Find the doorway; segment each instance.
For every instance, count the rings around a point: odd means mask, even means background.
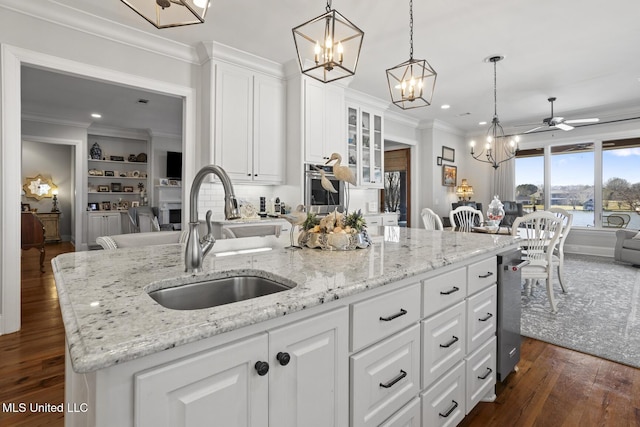
[[[385,212],[399,212],[398,225],[402,227],[411,227],[411,148],[401,148],[385,151],[384,168],[384,188],[380,192],[380,206],[384,207]]]

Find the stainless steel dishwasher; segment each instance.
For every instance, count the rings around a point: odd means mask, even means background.
[[[521,337],[520,333],[521,317],[521,268],[530,262],[522,261],[520,249],[498,255],[498,306],[497,343],[498,347],[497,354],[497,381],[503,381],[512,371],[516,370],[516,366],[520,359]]]

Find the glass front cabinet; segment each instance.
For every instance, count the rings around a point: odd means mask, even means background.
[[[367,110],[361,107],[347,106],[348,138],[348,165],[356,176],[357,185],[366,188],[383,188],[384,162],[383,118],[381,113]]]

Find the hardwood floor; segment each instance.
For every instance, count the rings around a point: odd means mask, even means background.
[[[493,403],[480,403],[460,425],[474,427],[501,426],[640,426],[640,370],[530,339],[524,339],[519,370],[497,386],[497,400]],[[0,407],[0,427],[27,426],[42,426],[55,427],[63,425],[63,414],[57,413],[30,412],[27,407],[31,403],[58,405],[64,401],[64,333],[50,261],[56,255],[74,250],[68,242],[46,245],[45,274],[39,273],[39,252],[32,250],[22,252],[22,330],[16,333],[0,336],[0,404],[14,403],[27,405],[26,413],[9,412]]]

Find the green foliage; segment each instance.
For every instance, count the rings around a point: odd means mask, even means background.
[[[345,217],[345,226],[349,226],[359,232],[366,228],[366,222],[362,214],[361,210],[352,212]]]
[[[315,226],[320,224],[320,219],[318,218],[317,217],[315,213],[309,212],[311,213],[307,213],[307,217],[305,221],[303,222],[302,227],[305,231],[307,231],[315,227]]]

